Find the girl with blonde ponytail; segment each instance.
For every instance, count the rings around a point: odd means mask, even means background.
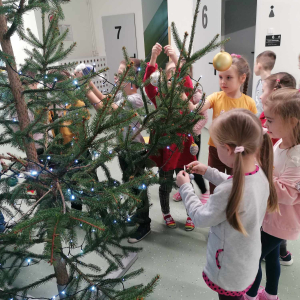
[[[199,227],[211,227],[207,248],[207,264],[203,273],[203,277],[207,285],[219,294],[219,299],[242,299],[251,286],[256,276],[258,263],[261,255],[261,235],[260,231],[266,211],[273,212],[278,210],[277,198],[273,181],[273,158],[272,143],[270,138],[263,129],[258,118],[251,112],[245,109],[235,109],[223,114],[214,121],[210,129],[210,134],[217,148],[218,156],[223,163],[234,170],[231,176],[197,162],[193,162],[187,166],[189,172],[204,175],[205,179],[217,186],[214,193],[205,205],[200,202],[191,185],[188,173],[181,171],[177,177],[177,184],[180,188],[180,193],[186,208],[195,225]]]

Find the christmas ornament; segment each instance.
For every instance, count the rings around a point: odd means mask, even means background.
[[[190,153],[195,156],[196,156],[199,150],[199,148],[197,144],[193,143],[190,147]]]
[[[228,53],[224,51],[222,51],[215,55],[215,56],[213,60],[213,65],[216,70],[219,71],[223,72],[227,70],[231,67],[232,63],[232,56]]]
[[[194,174],[190,173],[191,171],[191,169],[187,169],[185,165],[184,167],[184,171],[188,173],[189,175],[190,180],[194,180]]]
[[[18,183],[18,178],[14,176],[13,176],[9,178],[8,177],[7,184],[11,187],[13,187],[17,185]]]
[[[153,86],[157,87],[159,83],[160,75],[160,73],[157,69],[155,72],[150,75],[150,82]]]

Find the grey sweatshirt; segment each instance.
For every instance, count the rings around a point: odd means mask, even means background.
[[[269,194],[269,186],[268,181],[264,173],[260,168],[256,174],[245,176],[245,181],[244,194],[239,211],[241,221],[249,236],[245,236],[233,228],[228,222],[226,216],[226,209],[233,182],[232,178],[228,180],[228,175],[222,173],[215,169],[209,167],[204,177],[217,186],[213,194],[204,206],[195,194],[191,184],[187,183],[181,186],[180,193],[188,213],[197,227],[211,227],[207,247],[207,263],[204,269],[206,276],[215,284],[226,291],[239,292],[243,291],[253,283],[256,277],[258,270],[259,261],[261,254],[261,237],[260,230],[266,211]],[[219,266],[218,268],[216,258],[218,258]],[[224,250],[218,254],[219,250]]]
[[[257,110],[257,114],[256,114],[259,118],[260,116],[263,111],[263,106],[260,98],[263,92],[262,93],[263,82],[260,78],[257,83],[256,89],[255,100]]]

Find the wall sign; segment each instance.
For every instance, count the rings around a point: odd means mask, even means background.
[[[281,35],[267,35],[266,38],[265,46],[267,47],[280,46],[281,44]]]
[[[102,19],[103,32],[104,36],[106,54],[107,60],[107,64],[109,67],[109,77],[113,82],[114,74],[117,73],[120,61],[124,59],[122,48],[124,46],[126,47],[129,57],[138,57],[137,48],[136,30],[135,21],[135,15],[132,13],[128,14],[124,14],[108,16],[103,16]]]
[[[271,9],[271,11],[269,15],[270,18],[275,17],[274,10],[273,12],[274,7],[272,4]]]

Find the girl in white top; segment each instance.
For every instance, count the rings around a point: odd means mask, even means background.
[[[217,147],[218,155],[222,162],[233,169],[233,176],[229,176],[215,169],[205,166],[198,162],[194,162],[187,166],[191,171],[202,175],[216,186],[214,193],[204,206],[195,194],[188,174],[183,171],[178,174],[177,181],[184,204],[195,225],[199,227],[211,227],[207,249],[207,263],[203,273],[203,277],[207,285],[219,294],[219,299],[243,299],[244,294],[248,291],[255,279],[258,269],[259,259],[261,255],[261,237],[260,230],[267,208],[269,212],[275,211],[278,207],[276,194],[273,181],[273,155],[271,139],[267,134],[263,135],[263,130],[257,117],[249,111],[244,109],[235,109],[221,115],[214,121],[210,129],[211,136]]]

